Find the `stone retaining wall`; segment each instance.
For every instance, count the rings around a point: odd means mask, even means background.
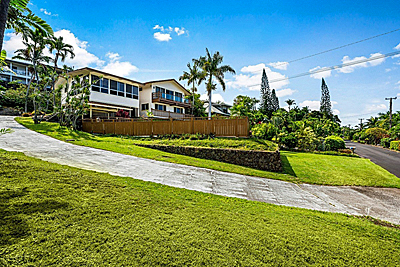
[[[214,160],[257,169],[262,170],[278,172],[282,172],[282,165],[279,151],[271,152],[263,151],[247,150],[227,149],[196,147],[166,146],[168,145],[155,145],[137,144],[138,146],[160,150],[166,152],[177,154],[185,155],[193,157]]]

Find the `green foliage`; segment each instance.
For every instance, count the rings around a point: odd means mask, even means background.
[[[23,109],[25,105],[26,99],[27,85],[18,83],[17,85],[13,86],[6,90],[2,91],[0,91],[0,105],[19,109]],[[27,102],[29,110],[33,110],[33,99],[34,97],[32,91],[28,96],[28,102]]]
[[[185,99],[189,99],[193,104],[193,116],[196,117],[206,117],[206,110],[204,106],[204,104],[200,99],[200,94],[195,94],[191,96],[186,96]],[[193,100],[193,96],[194,98],[194,103]]]
[[[390,144],[390,149],[400,151],[400,141],[391,141]]]
[[[290,149],[294,149],[297,145],[298,144],[298,140],[294,132],[289,134],[282,137],[281,138],[280,143],[284,145],[286,147]]]
[[[261,139],[272,140],[273,137],[275,137],[277,130],[275,126],[271,123],[261,123],[254,125],[251,130],[251,133],[253,137]]]
[[[373,128],[369,128],[365,130],[365,138],[363,139],[368,139],[369,142],[368,143],[377,145],[378,144],[380,143],[381,139],[388,136],[388,131],[382,128],[375,127]]]
[[[326,137],[324,142],[325,144],[325,150],[330,151],[337,151],[340,149],[345,149],[345,144],[344,140],[340,137],[336,136],[329,136],[327,137]]]
[[[380,143],[382,147],[386,148],[390,148],[390,142],[392,141],[391,138],[382,138],[381,141],[381,143]]]
[[[292,266],[325,265],[346,266],[352,265],[377,266],[389,266],[396,265],[400,251],[400,230],[374,224],[371,219],[353,216],[288,207],[209,194],[95,172],[55,164],[28,157],[20,153],[0,151],[1,172],[0,187],[1,215],[0,240],[2,247],[0,257],[5,266],[220,266]]]
[[[320,111],[321,113],[329,115],[332,114],[331,103],[330,97],[329,90],[323,77],[322,79],[321,92]]]
[[[0,129],[0,136],[8,133],[11,133],[13,131],[11,129],[1,128]]]

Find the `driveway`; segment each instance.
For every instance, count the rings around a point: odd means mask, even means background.
[[[51,162],[67,165],[79,168],[109,173],[113,175],[133,178],[207,193],[275,204],[323,211],[343,213],[355,215],[368,215],[400,225],[400,189],[382,188],[324,186],[304,184],[297,184],[276,180],[248,176],[211,170],[207,169],[145,159],[92,148],[79,146],[60,141],[32,131],[15,122],[12,116],[0,116],[0,128],[10,128],[15,132],[0,136],[0,148],[10,151],[19,151],[31,156]]]
[[[371,161],[387,170],[391,173],[395,175],[400,178],[400,153],[379,147],[346,141],[346,147],[356,147],[355,153],[362,157],[370,159]]]

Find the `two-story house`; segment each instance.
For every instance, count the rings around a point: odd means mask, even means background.
[[[89,118],[114,118],[118,110],[128,111],[131,117],[141,117],[145,118],[150,117],[165,119],[174,118],[183,118],[187,116],[186,112],[190,107],[190,101],[184,98],[191,94],[179,83],[174,79],[152,81],[143,83],[87,67],[69,72],[70,77],[78,75],[88,76],[92,84],[89,97]],[[56,84],[56,87],[67,82],[63,78],[59,78]],[[66,98],[67,90],[62,90],[62,100]]]
[[[23,83],[28,84],[31,78],[31,76],[28,70],[28,68],[30,64],[28,63],[13,60],[9,59],[5,59],[6,65],[3,69],[3,70],[0,74],[0,80],[1,80],[8,83],[8,82],[15,81],[20,81]]]
[[[183,118],[189,116],[187,113],[191,105],[190,100],[184,98],[186,96],[190,96],[190,92],[184,88],[181,84],[174,79],[168,79],[166,80],[151,81],[145,83],[139,94],[140,100],[140,116],[145,117],[152,116],[156,118]]]

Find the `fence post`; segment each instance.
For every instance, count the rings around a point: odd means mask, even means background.
[[[132,128],[132,136],[135,136],[134,127],[134,121],[135,120],[131,119],[132,125],[131,130]]]
[[[212,132],[215,136],[216,135],[215,126],[215,117],[211,117],[212,127]]]
[[[91,119],[91,132],[93,135],[93,119]]]
[[[114,128],[113,133],[115,136],[116,132],[116,121],[114,118],[113,122]]]
[[[172,135],[174,132],[173,122],[173,118],[170,118],[170,131]]]
[[[102,122],[103,134],[105,134],[105,126],[103,118],[101,121]]]
[[[153,119],[151,119],[151,136],[153,136]]]
[[[191,134],[194,134],[194,117],[191,117]]]
[[[237,137],[239,137],[239,133],[238,124],[239,118],[240,117],[236,116],[236,120],[235,135]]]

